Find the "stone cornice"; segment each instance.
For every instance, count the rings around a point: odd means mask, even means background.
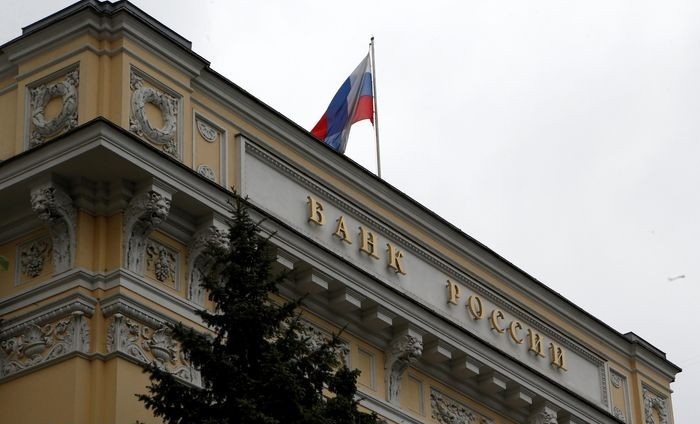
[[[272,137],[292,145],[302,154],[330,174],[334,174],[397,216],[414,223],[440,243],[448,248],[488,269],[517,291],[539,303],[543,309],[556,311],[562,320],[585,331],[593,338],[602,339],[609,346],[626,356],[631,354],[632,346],[622,334],[588,313],[496,253],[395,188],[375,176],[349,159],[332,151],[314,140],[301,128],[265,105],[219,75],[205,72],[193,82],[193,87],[204,91],[255,124],[257,128],[263,129]],[[659,361],[657,368],[672,381],[679,369],[664,357],[659,356],[653,361]],[[254,135],[242,132],[245,137],[259,146],[270,147],[264,141]],[[302,165],[289,161],[290,169],[304,169]],[[335,192],[343,191],[324,181],[324,186]],[[473,280],[478,277],[465,269],[461,271]],[[505,297],[503,290],[492,288],[496,292]],[[442,256],[431,249],[433,255]]]
[[[16,68],[14,64],[54,47],[57,42],[63,42],[87,33],[104,40],[111,40],[123,36],[133,39],[148,50],[159,56],[166,58],[171,64],[190,76],[196,75],[210,63],[191,50],[191,43],[132,4],[125,1],[114,3],[87,0],[75,4],[25,28],[22,35],[0,47],[2,54],[0,74]]]
[[[482,265],[500,277],[510,286],[540,303],[542,308],[558,311],[561,319],[584,330],[594,337],[599,337],[622,354],[629,355],[636,349],[619,333],[550,289],[502,257],[396,189],[348,159],[313,141],[308,132],[209,68],[208,62],[192,52],[190,43],[128,2],[106,3],[88,0],[69,7],[26,28],[23,35],[3,46],[3,61],[9,65],[44,50],[58,39],[64,40],[86,32],[108,39],[120,36],[130,37],[154,53],[166,58],[174,65],[193,78],[192,84],[218,100],[273,137],[291,145],[326,171],[348,182],[396,216],[415,223],[438,242],[449,249]],[[679,369],[650,349],[652,359],[670,380]],[[243,134],[252,140],[262,143],[250,134]]]

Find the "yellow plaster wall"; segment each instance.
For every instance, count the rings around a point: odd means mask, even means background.
[[[5,160],[15,154],[15,147],[17,114],[17,91],[16,88],[8,91],[0,96],[0,160]],[[0,87],[6,87],[4,84]]]
[[[88,424],[91,395],[87,382],[89,378],[90,368],[87,360],[78,357],[66,360],[53,365],[0,384],[0,423],[57,423]]]

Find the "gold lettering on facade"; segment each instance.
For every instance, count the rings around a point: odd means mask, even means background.
[[[541,357],[545,357],[542,346],[542,339],[541,335],[532,329],[528,329],[529,351]]]
[[[460,286],[452,282],[448,279],[447,281],[448,295],[448,303],[456,305],[457,303],[457,299],[459,299],[460,295]]]
[[[501,328],[498,323],[498,319],[499,320],[505,319],[503,312],[497,309],[494,309],[491,314],[490,317],[491,329],[496,331],[499,333],[504,333],[505,329]]]
[[[348,236],[348,232],[346,226],[343,216],[340,216],[337,220],[336,231],[332,234],[337,237],[341,240],[349,244],[352,244],[352,242]]]
[[[365,229],[365,228],[361,226],[359,227],[360,233],[360,243],[361,241],[360,251],[376,259],[380,259],[376,254],[376,247],[375,236],[372,232]]]
[[[325,222],[325,217],[323,213],[323,204],[311,196],[307,196],[308,214],[308,221],[314,223],[318,225],[323,225]]]
[[[518,330],[522,330],[522,325],[519,321],[515,320],[513,320],[510,324],[508,330],[510,336],[513,341],[517,344],[522,344],[524,340],[522,339],[524,338],[519,337],[517,333]]]
[[[480,320],[483,316],[483,306],[480,298],[475,295],[470,295],[467,302],[467,307],[474,320]]]
[[[391,243],[387,243],[387,263],[388,267],[392,269],[397,273],[404,275],[406,274],[403,267],[401,260],[403,257],[403,252],[395,248]]]
[[[550,346],[549,348],[551,356],[551,365],[559,369],[566,371],[564,351],[562,347],[553,342],[550,342]]]

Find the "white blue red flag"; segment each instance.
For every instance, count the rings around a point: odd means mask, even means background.
[[[318,139],[340,153],[344,153],[350,130],[351,124],[368,118],[374,124],[373,90],[369,56],[368,54],[342,85],[331,101],[327,110],[311,132]]]

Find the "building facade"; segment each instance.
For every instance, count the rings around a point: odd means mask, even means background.
[[[489,424],[614,423],[673,424],[670,384],[680,370],[663,353],[632,333],[618,333],[385,182],[314,140],[309,133],[212,70],[206,60],[193,52],[189,42],[131,4],[84,0],[23,29],[23,34],[0,49],[0,254],[10,259],[10,269],[0,274],[0,423],[132,424],[157,422],[133,395],[144,392],[149,379],[142,371],[143,363],[156,363],[190,384],[201,384],[200,376],[181,354],[166,325],[179,321],[204,330],[194,310],[210,306],[199,284],[208,267],[205,243],[223,235],[233,185],[250,200],[277,250],[277,267],[290,273],[280,292],[289,299],[308,293],[303,316],[310,332],[321,338],[343,327],[347,363],[358,370],[362,405],[390,423]]]

